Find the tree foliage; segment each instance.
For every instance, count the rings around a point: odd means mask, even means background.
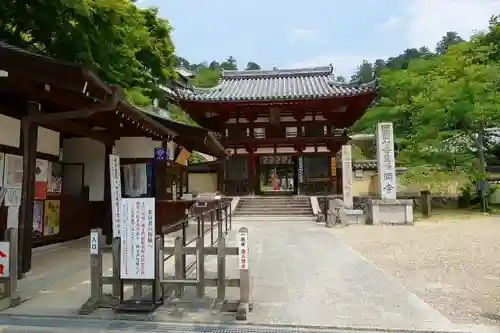
[[[369,110],[362,119],[355,124],[354,131],[373,133],[378,121],[393,121],[394,127],[399,163],[414,168],[415,172],[409,172],[408,177],[426,179],[454,177],[447,173],[459,173],[468,175],[472,180],[484,179],[486,162],[499,157],[494,155],[500,151],[498,144],[499,140],[494,138],[500,132],[487,130],[499,126],[500,120],[499,98],[500,78],[500,17],[492,17],[488,31],[473,37],[468,41],[464,41],[456,32],[448,32],[437,44],[435,54],[424,48],[406,50],[400,55],[389,59],[384,63],[378,60],[376,66],[365,61],[360,66],[358,71],[351,81],[365,82],[375,77],[380,78],[380,98],[376,106]]]
[[[50,1],[33,0],[29,1],[3,1],[0,5],[0,39],[14,45],[41,53],[56,58],[83,64],[109,83],[120,85],[125,88],[127,96],[134,104],[146,105],[161,94],[158,84],[165,84],[173,76],[174,56],[174,47],[170,38],[171,27],[165,19],[160,18],[156,8],[140,9],[128,0],[93,0],[89,1],[71,0],[56,0]]]

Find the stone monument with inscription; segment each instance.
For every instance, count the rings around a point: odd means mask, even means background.
[[[389,122],[382,122],[377,124],[377,131],[376,136],[377,142],[377,161],[380,199],[372,199],[369,203],[369,211],[368,222],[375,224],[385,223],[392,224],[411,224],[414,222],[413,217],[413,200],[397,199],[396,167],[395,162],[393,124]]]
[[[343,199],[343,203],[345,208],[352,209],[353,205],[352,184],[352,160],[351,145],[343,145],[341,148],[342,170],[342,179]]]

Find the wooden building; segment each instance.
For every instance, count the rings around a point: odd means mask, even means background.
[[[332,72],[333,68],[329,66],[305,69],[258,70],[240,71],[223,71],[218,86],[208,89],[181,90],[179,94],[180,105],[197,123],[216,132],[230,157],[222,161],[218,173],[218,189],[228,195],[264,194],[269,193],[330,193],[341,192],[340,178],[335,158],[340,147],[349,140],[348,128],[357,120],[361,118],[366,110],[376,98],[378,89],[377,81],[365,84],[344,84],[336,81]]]
[[[223,146],[205,129],[178,123],[156,114],[149,114],[125,102],[121,88],[104,82],[92,72],[76,64],[47,57],[0,42],[0,190],[6,189],[6,195],[0,202],[0,235],[8,227],[19,227],[19,273],[27,273],[31,267],[31,251],[34,246],[81,237],[89,234],[90,228],[101,227],[111,241],[111,191],[109,154],[119,155],[122,164],[145,163],[151,164],[155,172],[152,189],[140,196],[154,196],[157,200],[157,233],[161,234],[161,223],[172,222],[184,216],[185,208],[195,203],[176,199],[182,195],[185,165],[165,160],[153,161],[155,148],[172,146],[174,159],[183,151],[197,150],[221,158],[225,156]],[[168,189],[173,182],[177,184],[176,198]]]

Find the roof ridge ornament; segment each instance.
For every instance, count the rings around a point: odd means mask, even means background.
[[[306,67],[302,68],[288,69],[270,69],[248,70],[221,70],[221,77],[224,81],[224,79],[237,79],[252,78],[275,77],[285,77],[304,76],[331,75],[333,70],[333,65],[328,66]]]

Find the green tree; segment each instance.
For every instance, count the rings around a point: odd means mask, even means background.
[[[251,61],[247,63],[246,70],[259,70],[262,68],[256,63]]]
[[[0,6],[0,38],[13,45],[35,51],[56,58],[83,64],[109,83],[118,84],[125,88],[126,96],[134,103],[144,105],[162,93],[158,86],[166,83],[174,75],[172,69],[175,63],[173,55],[174,48],[170,36],[171,28],[166,20],[159,18],[157,9],[139,9],[129,0],[98,0],[92,1],[64,0],[45,1],[35,0],[29,2],[19,1],[4,1]]]

